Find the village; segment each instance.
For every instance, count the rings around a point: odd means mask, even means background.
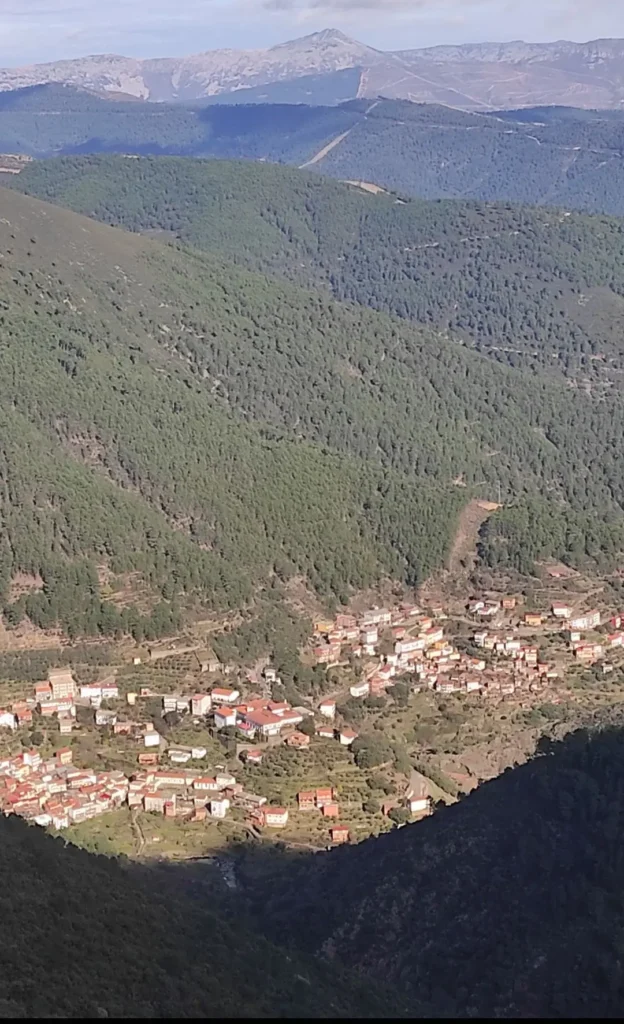
[[[193,652],[195,692],[160,692],[156,683],[132,689],[120,682],[114,670],[96,681],[78,682],[71,667],[49,669],[48,677],[0,711],[0,731],[15,738],[15,749],[0,757],[0,810],[59,832],[121,809],[199,826],[232,818],[252,837],[284,833],[293,817],[305,836],[305,821],[315,820],[315,842],[333,846],[358,839],[363,834],[343,820],[354,800],[348,786],[319,776],[319,763],[330,766],[337,760],[354,771],[366,764],[358,744],[362,717],[383,705],[390,714],[401,691],[403,706],[423,694],[467,700],[523,707],[546,700],[558,702],[568,673],[576,666],[591,666],[606,677],[621,667],[624,656],[624,614],[576,608],[573,601],[554,600],[546,610],[524,610],[520,596],[485,596],[468,599],[460,615],[438,605],[424,609],[408,602],[315,621],[312,639],[300,657],[326,674],[326,694],[295,704],[273,697],[282,680],[269,659],[247,670],[221,664],[212,651]],[[404,766],[385,789],[394,795],[376,808],[370,799],[364,807],[385,818],[376,830],[428,816],[436,806],[438,792],[421,773]],[[75,738],[93,732],[107,738],[107,751],[122,743],[126,760],[134,760],[135,768],[85,764],[83,753],[75,764]],[[289,752],[287,774],[312,782],[290,793],[287,801],[275,802],[261,767],[280,747]],[[149,677],[157,662],[166,663],[167,652],[143,650],[131,654],[131,663]],[[166,723],[195,728],[197,741],[176,742]],[[313,772],[306,772],[306,759],[313,750],[325,751]],[[37,736],[40,744],[25,748],[26,736]],[[374,726],[383,735],[380,720]]]

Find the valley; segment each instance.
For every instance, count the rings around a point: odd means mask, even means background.
[[[621,111],[553,107],[491,112],[377,97],[375,83],[470,99],[500,88],[500,64],[513,63],[507,90],[528,100],[544,87],[566,98],[588,48],[474,47],[386,55],[329,31],[255,56],[228,51],[217,66],[104,58],[48,69],[54,81],[0,95],[0,557],[0,1017],[443,1019],[617,1017],[622,1004],[624,723],[624,353],[624,228],[621,219]],[[600,61],[617,61],[616,48],[600,46]],[[269,103],[286,93],[307,103]]]
[[[224,632],[189,631],[172,642],[74,645],[4,654],[0,659],[0,799],[3,809],[49,828],[94,852],[134,857],[181,860],[236,853],[244,844],[315,851],[343,842],[357,843],[430,813],[530,757],[545,736],[557,739],[601,716],[615,714],[624,699],[624,634],[618,604],[622,589],[618,577],[599,579],[552,563],[541,566],[538,577],[490,575],[481,567],[441,573],[424,584],[420,594],[380,608],[364,608],[360,599],[332,619],[308,623],[273,613],[275,632],[268,633],[269,609]],[[35,685],[18,681],[27,674]]]

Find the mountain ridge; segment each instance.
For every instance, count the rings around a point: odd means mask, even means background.
[[[570,107],[543,107],[490,112],[469,112],[438,104],[418,104],[403,100],[354,100],[332,104],[329,100],[348,94],[353,72],[348,70],[323,78],[326,106],[307,105],[309,89],[318,87],[319,76],[298,78],[298,103],[266,102],[266,92],[282,101],[285,85],[243,90],[245,104],[156,104],[114,96],[111,101],[68,85],[50,84],[0,92],[0,152],[38,157],[112,152],[134,155],[205,157],[289,164],[344,181],[369,182],[403,196],[437,199],[454,198],[553,206],[621,216],[624,210],[624,110],[594,112]]]
[[[264,49],[250,50],[221,49],[186,56],[142,59],[117,55],[94,55],[37,65],[0,69],[0,91],[50,82],[61,82],[105,93],[120,93],[155,102],[191,102],[235,94],[239,90],[283,83],[295,86],[298,78],[312,75],[322,79],[349,68],[357,72],[352,87],[352,98],[385,96],[423,102],[437,102],[464,109],[476,110],[558,104],[591,108],[621,108],[624,103],[624,39],[600,39],[582,43],[566,41],[533,44],[521,41],[383,51],[352,39],[337,30],[328,29]],[[315,103],[316,86],[310,85],[310,102]],[[397,81],[396,68],[402,69],[401,81]]]

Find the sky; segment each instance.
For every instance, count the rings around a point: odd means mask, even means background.
[[[546,41],[564,38],[581,41],[603,37],[624,37],[624,0],[0,0],[0,66],[13,66],[96,53],[117,53],[138,57],[180,55],[218,48],[255,48],[269,46],[325,28],[337,28],[356,39],[382,49],[405,49],[438,44],[509,40]]]

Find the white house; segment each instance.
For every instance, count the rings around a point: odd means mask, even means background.
[[[601,619],[600,611],[593,610],[569,621],[571,630],[588,630],[600,625]]]
[[[320,704],[319,709],[320,713],[325,717],[331,719],[335,718],[336,710],[336,700],[325,700]]]
[[[282,827],[286,825],[288,821],[289,813],[287,809],[280,807],[266,807],[264,810],[264,818],[265,824],[269,827]]]
[[[196,716],[202,716],[208,713],[212,705],[212,698],[210,694],[196,694],[191,697],[191,713]]]
[[[160,744],[160,736],[158,732],[152,729],[153,730],[147,730],[144,734],[144,746],[147,748],[154,747],[158,747]]]
[[[169,749],[168,754],[170,760],[175,763],[184,764],[191,760],[191,753],[185,750]]]
[[[219,707],[214,709],[214,719],[215,727],[218,729],[236,725],[237,717],[237,711],[233,708]]]
[[[102,697],[102,688],[100,684],[88,684],[80,687],[80,698],[90,700],[97,699]]]
[[[219,792],[220,787],[215,778],[209,777],[195,777],[192,784],[194,790],[212,792]]]
[[[559,602],[554,602],[552,606],[552,613],[554,617],[566,619],[570,618],[572,614],[572,608],[567,604]]]
[[[218,818],[225,818],[227,812],[230,806],[230,802],[228,798],[222,797],[214,797],[209,802],[209,809],[211,816]]]
[[[358,733],[353,730],[348,728],[342,728],[339,733],[339,738],[340,744],[346,746],[350,746],[357,737]]]
[[[362,681],[351,686],[349,690],[352,697],[359,698],[366,697],[370,692],[370,685],[368,681]]]
[[[240,693],[237,689],[225,688],[215,688],[211,691],[212,703],[232,705],[230,704],[236,704],[240,698]]]
[[[0,710],[0,728],[8,728],[12,730],[16,729],[16,718],[13,712],[5,710]]]

